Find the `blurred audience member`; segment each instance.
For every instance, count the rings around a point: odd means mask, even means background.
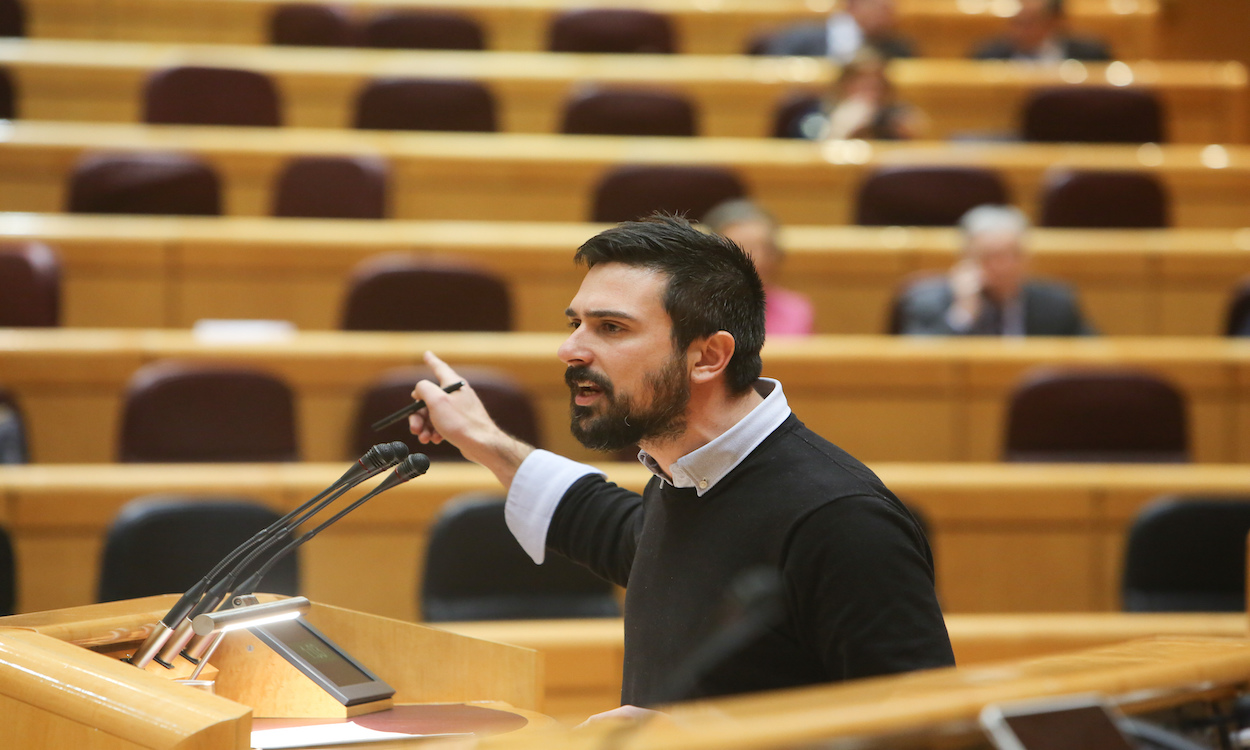
[[[856,138],[886,140],[905,140],[922,136],[927,128],[927,118],[916,108],[898,100],[893,85],[888,78],[886,60],[873,53],[865,52],[843,66],[836,78],[829,98],[814,105],[810,111],[794,118],[792,128],[788,136],[813,140]]]
[[[1024,243],[1029,221],[1017,208],[984,204],[969,211],[961,220],[963,252],[961,258],[945,278],[922,281],[905,290],[901,306],[901,332],[905,334],[935,335],[1075,336],[1096,333],[1083,317],[1074,291],[1065,284],[1028,278]]]
[[[806,295],[777,286],[776,280],[784,255],[777,242],[778,224],[769,213],[748,200],[734,199],[717,205],[701,220],[711,231],[731,240],[751,256],[764,285],[766,304],[766,335],[808,335],[813,332],[814,324],[813,306]]]
[[[972,57],[984,60],[1016,60],[1055,63],[1068,59],[1091,61],[1104,61],[1112,59],[1111,52],[1105,43],[1095,39],[1073,36],[1067,33],[1063,0],[1020,0],[1020,7],[1017,13],[1008,19],[1007,34],[987,41],[973,51]]]
[[[773,35],[765,42],[761,51],[769,55],[810,56],[826,56],[837,62],[848,62],[864,49],[870,49],[887,58],[898,57],[914,57],[912,44],[897,33],[895,0],[845,0],[844,10],[831,14],[825,24],[802,24],[785,29]]]

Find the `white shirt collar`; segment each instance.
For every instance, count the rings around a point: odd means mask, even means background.
[[[787,419],[791,412],[779,381],[761,377],[754,386],[765,399],[735,425],[705,445],[678,459],[671,467],[672,479],[666,477],[656,461],[644,451],[639,452],[638,458],[654,475],[678,488],[695,488],[699,497],[704,494],[745,459],[760,443]]]

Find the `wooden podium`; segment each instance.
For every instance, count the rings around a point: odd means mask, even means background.
[[[247,632],[231,633],[211,661],[221,674],[214,694],[183,685],[156,670],[141,670],[119,660],[146,637],[152,624],[167,612],[177,597],[162,596],[0,618],[0,710],[8,747],[65,747],[77,750],[128,750],[132,748],[177,748],[181,750],[244,750],[251,747],[252,704],[259,694],[299,693],[298,676],[247,648],[227,648],[233,637]],[[487,733],[548,724],[550,720],[534,712],[541,698],[541,656],[532,650],[474,639],[415,624],[313,603],[305,618],[396,690],[394,704],[446,704],[448,710],[434,722],[440,731]],[[509,720],[475,722],[488,714]]]

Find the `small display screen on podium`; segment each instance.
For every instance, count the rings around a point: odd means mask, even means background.
[[[250,628],[258,638],[342,703],[349,706],[391,697],[396,691],[356,661],[319,631],[302,619],[296,619]]]

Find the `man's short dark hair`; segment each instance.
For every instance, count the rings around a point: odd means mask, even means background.
[[[765,310],[763,286],[749,256],[734,243],[720,236],[699,231],[683,218],[664,214],[656,214],[640,221],[624,222],[593,237],[579,248],[574,260],[591,268],[599,264],[614,262],[661,272],[669,278],[662,303],[672,322],[674,350],[683,352],[693,341],[724,330],[735,338],[735,351],[726,369],[726,383],[732,393],[739,394],[751,387],[762,371],[760,352],[765,338]]]

